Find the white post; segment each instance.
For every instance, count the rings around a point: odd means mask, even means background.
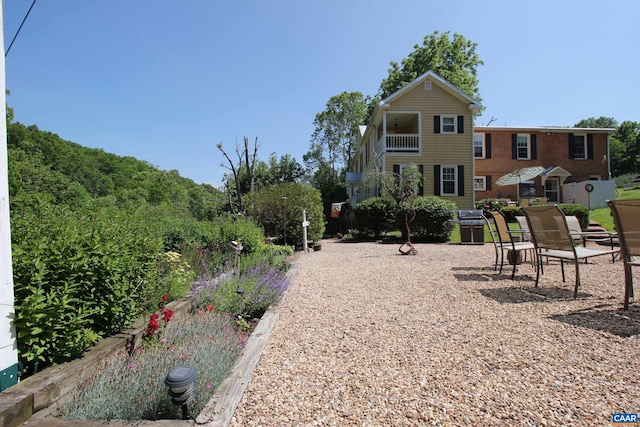
[[[11,244],[8,181],[7,138],[6,117],[6,92],[4,46],[4,31],[3,8],[0,6],[0,44],[3,48],[3,53],[0,60],[0,90],[3,96],[0,121],[0,391],[16,384],[18,380],[18,363],[16,333],[12,320],[15,318]]]
[[[306,210],[303,210],[302,216],[303,216],[302,226],[303,230],[303,249],[306,253],[307,252],[309,251],[308,247],[307,234],[307,227],[309,226],[309,222],[306,219]]]

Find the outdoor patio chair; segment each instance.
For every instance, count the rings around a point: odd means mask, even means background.
[[[528,224],[535,248],[537,260],[536,265],[536,280],[535,284],[537,288],[542,272],[542,258],[552,258],[560,261],[562,273],[562,279],[565,283],[564,262],[570,262],[575,265],[575,277],[574,298],[577,298],[578,291],[580,284],[580,260],[603,255],[609,255],[617,253],[619,249],[605,250],[593,249],[577,245],[569,230],[565,216],[561,209],[554,205],[545,205],[541,206],[531,207],[521,209],[527,219]]]
[[[519,225],[519,229],[523,231],[522,234],[522,240],[525,241],[531,241],[531,238],[529,232],[528,225],[526,219],[526,217],[522,216],[516,216]]]
[[[497,251],[500,252],[500,265],[499,274],[501,274],[505,263],[505,252],[507,252],[507,260],[513,267],[511,279],[514,279],[517,266],[521,261],[521,251],[533,251],[535,247],[532,242],[518,241],[515,235],[521,235],[523,231],[519,230],[512,232],[509,230],[507,221],[504,215],[499,211],[491,211],[490,213],[493,219],[498,240],[495,244]],[[494,271],[497,266],[497,255],[496,258],[496,265]]]
[[[640,222],[638,219],[640,216],[640,199],[634,199],[632,200],[623,200],[607,201],[613,217],[619,243],[621,250],[621,255],[624,264],[625,286],[624,309],[628,310],[629,298],[634,297],[632,273],[632,267],[640,265]]]

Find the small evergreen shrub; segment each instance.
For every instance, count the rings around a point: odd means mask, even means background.
[[[378,236],[385,232],[392,230],[395,226],[396,214],[398,207],[396,202],[391,199],[379,197],[375,197],[363,201],[357,204],[354,209],[355,228],[361,233],[365,235],[369,235]]]
[[[589,212],[588,208],[581,204],[559,204],[558,206],[563,212],[567,216],[576,216],[583,230],[587,230],[589,223]]]
[[[415,211],[415,218],[410,224],[411,231],[416,240],[422,240],[432,242],[439,242],[443,243],[448,241],[454,226],[452,220],[457,219],[457,208],[455,203],[440,198],[436,196],[425,196],[416,198],[413,202],[413,208]],[[409,207],[405,204],[401,204],[397,218],[405,218],[404,212]],[[404,224],[398,224],[401,225],[404,229]]]

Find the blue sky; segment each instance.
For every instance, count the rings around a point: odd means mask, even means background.
[[[219,165],[224,161],[215,144],[222,142],[228,153],[246,136],[259,141],[259,158],[266,161],[271,153],[293,155],[300,163],[309,146],[315,115],[323,110],[329,98],[346,90],[374,96],[387,73],[389,61],[401,61],[433,31],[458,33],[478,44],[477,52],[485,64],[479,68],[480,92],[486,111],[475,123],[482,125],[495,118],[493,125],[526,126],[572,126],[583,118],[604,116],[640,122],[639,51],[637,29],[640,4],[637,0],[612,1],[606,7],[602,1],[476,1],[436,2],[424,0],[324,0],[320,1],[250,0],[108,0],[39,0],[6,58],[6,85],[11,93],[6,102],[15,110],[16,121],[58,134],[69,141],[124,156],[134,156],[164,170],[175,170],[196,182],[220,185],[225,169]],[[4,1],[5,47],[9,44],[33,0]]]

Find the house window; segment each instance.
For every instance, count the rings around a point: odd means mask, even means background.
[[[456,191],[457,187],[457,166],[445,166],[443,165],[441,169],[441,196],[453,196],[457,195]]]
[[[478,176],[474,177],[474,189],[477,191],[485,191],[486,189],[486,177],[484,176]]]
[[[474,157],[477,158],[484,159],[485,157],[485,141],[484,134],[474,134],[474,145],[473,143],[474,149]]]
[[[516,139],[517,159],[520,160],[530,160],[530,139],[528,134],[518,134]]]
[[[444,115],[442,116],[441,117],[441,133],[457,133],[457,116],[453,115],[446,116]]]
[[[573,159],[587,159],[587,139],[585,135],[577,134],[573,136]]]

